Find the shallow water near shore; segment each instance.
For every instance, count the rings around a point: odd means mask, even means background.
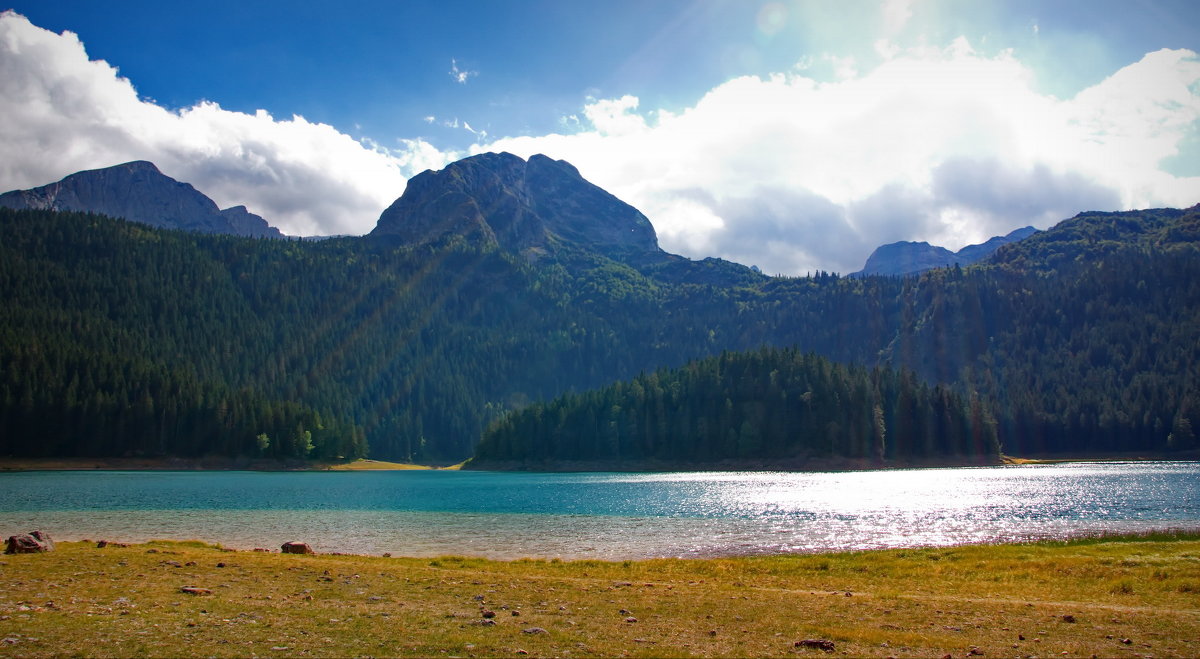
[[[289,540],[303,540],[322,552],[433,556],[450,554],[504,558],[533,557],[632,559],[667,556],[693,557],[945,545],[1171,528],[1200,530],[1200,462],[1119,462],[827,473],[734,472],[670,473],[514,473],[441,471],[345,472],[245,472],[49,471],[0,474],[0,533],[6,535],[40,528],[63,540],[90,538],[134,542],[160,538],[199,539],[236,548],[275,548]]]

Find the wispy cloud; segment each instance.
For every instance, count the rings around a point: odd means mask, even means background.
[[[460,68],[456,59],[452,58],[451,67],[449,74],[452,79],[459,84],[466,84],[470,78],[478,76],[478,72],[464,68]]]

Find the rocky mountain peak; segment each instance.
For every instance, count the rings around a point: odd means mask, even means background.
[[[470,242],[493,243],[510,251],[532,254],[563,244],[586,248],[611,256],[660,252],[653,227],[644,214],[584,179],[573,165],[541,155],[532,156],[528,161],[509,153],[484,153],[455,162],[438,171],[428,170],[412,178],[402,196],[384,211],[371,235],[396,237],[408,244],[428,244],[460,236]]]

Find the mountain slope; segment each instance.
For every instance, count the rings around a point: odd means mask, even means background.
[[[93,212],[163,228],[180,229],[202,233],[214,233],[258,237],[281,238],[282,234],[260,217],[248,212],[243,205],[220,211],[214,202],[187,183],[182,183],[161,173],[154,164],[144,161],[136,161],[106,168],[75,173],[57,182],[31,189],[11,191],[0,195],[0,208]]]
[[[953,458],[982,461],[999,457],[995,423],[977,397],[969,399],[942,387],[931,387],[917,381],[911,372],[837,365],[819,357],[794,350],[762,349],[750,352],[728,353],[690,363],[680,369],[664,369],[598,390],[564,396],[508,414],[488,428],[469,467],[514,466],[534,469],[552,467],[556,461],[577,464],[643,464],[647,461],[700,467],[724,464],[773,464],[804,468],[807,458],[860,460],[867,464]]]

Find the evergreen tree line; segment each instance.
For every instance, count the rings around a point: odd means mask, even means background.
[[[794,349],[762,349],[750,352],[726,353],[675,369],[665,369],[597,390],[567,395],[510,413],[491,424],[476,450],[475,465],[517,462],[533,467],[557,461],[635,461],[648,459],[688,464],[704,464],[727,460],[788,462],[813,458],[848,458],[876,461],[909,461],[930,458],[995,458],[1000,452],[995,420],[978,397],[967,398],[941,385],[932,387],[919,381],[912,371],[840,365]]]
[[[454,240],[443,246],[414,248],[369,238],[337,238],[317,242],[262,240],[167,231],[93,215],[0,209],[0,423],[1,451],[15,455],[221,454],[299,456],[311,440],[307,455],[370,455],[376,458],[452,462],[468,457],[488,424],[512,410],[726,352],[790,346],[837,362],[889,367],[991,409],[999,440],[1008,453],[1193,448],[1200,411],[1200,264],[1195,210],[1082,215],[1059,228],[1002,249],[987,266],[933,271],[917,277],[761,277],[715,260],[632,266],[592,253],[559,249],[535,261]],[[128,422],[149,396],[157,421]]]

